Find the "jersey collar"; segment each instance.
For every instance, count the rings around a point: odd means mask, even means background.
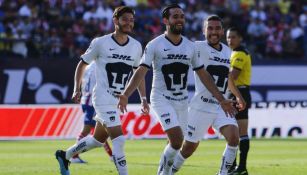
[[[122,44],[118,43],[113,34],[112,33],[111,37],[115,43],[116,42],[119,46],[124,46],[128,44],[129,40],[129,37],[128,37],[126,42]]]
[[[177,44],[173,43],[165,34],[165,37],[171,44],[175,46],[179,46],[182,42],[183,39],[182,36],[180,40]]]

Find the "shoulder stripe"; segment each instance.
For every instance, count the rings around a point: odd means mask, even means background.
[[[81,57],[82,58],[80,58],[82,62],[88,65],[90,64],[88,63]]]
[[[193,71],[194,71],[204,68],[204,65],[202,65],[202,66],[194,68],[193,67]]]
[[[143,63],[138,66],[143,66],[149,68],[147,69],[151,69],[152,68],[148,65]]]

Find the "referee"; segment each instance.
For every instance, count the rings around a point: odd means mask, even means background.
[[[235,84],[238,88],[241,94],[246,102],[246,107],[243,111],[239,111],[236,117],[237,122],[239,127],[240,141],[239,146],[240,154],[240,158],[239,165],[235,168],[236,164],[235,160],[234,163],[233,168],[230,174],[235,175],[248,175],[247,171],[246,166],[247,157],[250,143],[248,135],[248,109],[251,105],[250,85],[251,79],[251,56],[245,47],[241,43],[243,39],[242,34],[238,28],[232,27],[227,30],[227,42],[229,46],[232,50],[230,61],[230,73],[234,80]]]

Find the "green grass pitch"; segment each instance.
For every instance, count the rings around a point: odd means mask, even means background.
[[[307,139],[255,139],[251,141],[251,146],[248,161],[248,169],[250,175],[307,175]],[[65,149],[74,144],[74,140],[48,140],[46,141],[0,141],[0,175],[54,175],[59,174],[58,164],[53,153],[58,149]],[[166,143],[166,140],[127,140],[125,148],[129,171],[129,175],[155,175],[158,165],[160,155]],[[206,140],[201,142],[200,146],[193,156],[187,160],[185,164],[177,174],[180,175],[214,175],[218,170],[222,153],[225,145],[225,140]],[[72,175],[116,175],[115,167],[102,148],[99,148],[82,154],[81,157],[87,161],[87,164],[71,164],[70,169]]]

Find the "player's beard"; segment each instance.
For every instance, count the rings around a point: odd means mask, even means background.
[[[177,27],[176,29],[176,24],[172,25],[170,25],[170,31],[174,34],[178,35],[182,34],[183,30],[183,27],[178,29]]]
[[[218,38],[214,39],[211,39],[211,36],[213,35],[209,36],[210,37],[206,39],[208,40],[210,45],[218,45],[219,44],[221,40],[221,36],[219,35],[214,35]]]
[[[127,34],[131,34],[132,32],[133,25],[132,27],[129,25],[124,25],[118,24],[118,28],[121,33]],[[123,29],[128,27],[131,27],[131,30],[130,31],[126,31]]]

